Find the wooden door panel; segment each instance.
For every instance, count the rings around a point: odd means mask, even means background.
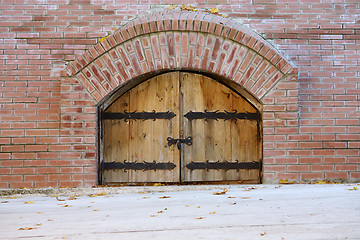
[[[180,153],[175,148],[167,146],[167,137],[172,136],[178,138],[179,132],[179,88],[178,78],[179,73],[174,72],[157,76],[136,86],[118,99],[104,112],[109,113],[117,113],[126,111],[131,113],[152,112],[172,112],[177,115],[170,119],[160,119],[136,120],[132,119],[124,120],[103,120],[104,124],[104,163],[110,163],[114,162],[123,163],[137,163],[149,166],[153,163],[171,163],[177,166],[171,170],[164,170],[160,169],[156,170],[109,169],[103,171],[103,182],[175,182],[179,181],[179,165]]]
[[[260,134],[261,122],[260,115],[256,108],[237,92],[206,76],[193,73],[179,72],[171,72],[154,77],[136,86],[128,91],[119,98],[104,111],[102,120],[103,136],[103,183],[109,183],[126,182],[130,183],[143,182],[237,181],[257,183],[260,181],[262,151]],[[176,145],[168,146],[167,137],[185,139],[192,136],[192,145],[182,144],[180,150]],[[148,114],[154,117],[153,113],[172,113],[176,115],[166,119],[147,119]],[[172,168],[169,170],[161,169],[155,170],[143,169],[148,167],[152,169],[157,167],[162,168]],[[112,119],[114,115],[119,114],[126,119]],[[135,120],[137,116],[147,120]]]
[[[184,118],[182,124],[182,129],[183,137],[193,136],[193,145],[182,150],[182,160],[183,170],[182,175],[183,181],[246,181],[259,182],[259,169],[243,169],[240,167],[237,169],[222,169],[227,163],[235,163],[231,165],[232,167],[236,163],[260,162],[260,152],[258,147],[259,143],[258,133],[259,129],[258,121],[256,120],[229,119],[231,120],[219,119],[195,119],[191,120]],[[190,112],[207,113],[205,112],[219,113],[234,112],[251,113],[256,114],[257,112],[255,108],[241,96],[227,87],[212,79],[202,75],[186,73],[180,73],[181,94],[183,106],[181,111],[183,116]],[[207,165],[209,169],[192,169],[189,165],[196,166]],[[221,169],[212,169],[217,167]]]

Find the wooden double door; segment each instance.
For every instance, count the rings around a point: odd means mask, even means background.
[[[130,89],[116,100],[105,110],[101,112],[101,176],[103,184],[120,183],[171,182],[211,182],[240,181],[246,183],[260,183],[262,162],[261,117],[259,111],[243,97],[238,93],[215,80],[203,75],[186,72],[169,72],[152,78]]]

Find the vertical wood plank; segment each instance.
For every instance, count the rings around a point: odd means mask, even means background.
[[[192,146],[184,146],[181,152],[182,172],[182,177],[183,181],[201,181],[205,179],[206,173],[203,171],[188,171],[185,166],[192,161],[204,161],[205,157],[206,148],[205,148],[207,140],[205,134],[205,126],[202,122],[198,121],[191,121],[186,118],[182,118],[181,131],[181,137],[184,138],[191,136],[193,138],[193,142]],[[180,85],[182,108],[181,115],[184,116],[187,112],[192,111],[203,111],[205,104],[203,96],[204,95],[202,83],[199,78],[194,77],[194,75],[190,73],[180,73]]]
[[[254,120],[237,120],[232,126],[233,137],[233,141],[232,145],[234,150],[232,154],[232,159],[237,160],[240,162],[244,162],[259,161],[260,159],[258,145],[259,145],[257,137],[257,122]],[[239,109],[238,112],[243,112],[256,113],[256,109],[246,101],[243,97],[238,95],[238,97],[233,96],[233,105],[235,109]],[[240,170],[239,175],[241,176],[240,181],[260,181],[259,176],[259,172],[258,168],[253,170]],[[235,137],[239,135],[241,137]]]
[[[130,123],[123,120],[103,120],[104,128],[104,162],[122,162],[129,159],[129,148],[130,144],[129,137],[130,137],[129,126]],[[129,177],[127,172],[122,172],[115,170],[107,170],[103,172],[103,182],[106,183],[112,182],[114,179],[118,182],[129,182]],[[123,112],[129,109],[130,92],[127,92],[120,98],[115,102],[104,112]]]

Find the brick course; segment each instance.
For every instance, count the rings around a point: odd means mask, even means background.
[[[83,0],[43,1],[15,1],[4,0],[0,6],[0,188],[31,187],[87,186],[96,184],[95,134],[96,104],[119,85],[141,74],[161,69],[194,69],[224,76],[241,84],[264,104],[264,182],[276,182],[281,178],[305,181],[325,179],[351,182],[360,180],[360,143],[359,78],[360,24],[358,20],[359,2],[355,0],[331,1],[298,0],[294,1],[191,1],[201,9],[219,8],[227,17],[188,11],[167,10],[168,1],[161,0],[144,3],[136,0],[122,1]],[[69,77],[66,67],[75,77]],[[106,40],[99,42],[99,38],[106,36]]]

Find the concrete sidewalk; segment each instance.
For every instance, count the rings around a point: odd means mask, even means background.
[[[56,192],[54,196],[35,194],[4,196],[0,197],[0,239],[7,239],[186,239],[307,239],[360,239],[360,192],[358,184],[327,184],[325,185],[264,185],[186,186],[135,187],[64,190]]]

